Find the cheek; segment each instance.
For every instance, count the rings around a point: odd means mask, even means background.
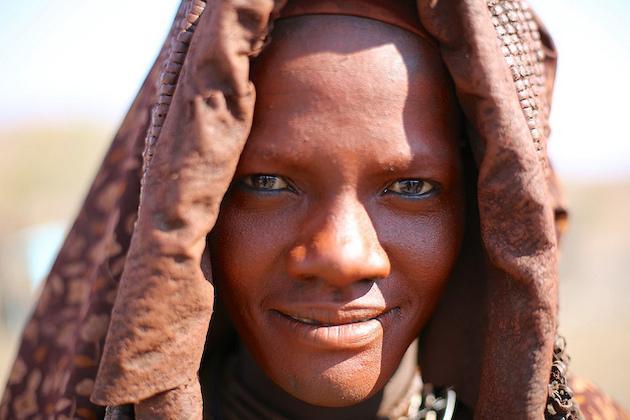
[[[237,299],[241,299],[245,296],[256,296],[259,300],[264,293],[273,290],[274,284],[285,264],[283,255],[292,239],[292,232],[297,232],[297,226],[281,212],[264,212],[264,214],[244,210],[234,203],[228,198],[222,207],[216,224],[210,237],[210,250],[213,272],[218,288],[224,290],[228,288]]]
[[[431,213],[391,217],[380,229],[379,237],[390,259],[392,274],[398,285],[396,294],[404,294],[405,298],[414,309],[416,322],[420,323],[419,329],[431,315],[437,304],[442,291],[459,255],[464,229],[463,198],[458,194],[444,201],[447,203]]]

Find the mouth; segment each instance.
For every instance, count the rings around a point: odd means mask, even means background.
[[[291,340],[297,343],[326,350],[339,350],[365,347],[382,338],[384,331],[394,317],[400,313],[400,307],[396,307],[389,309],[358,309],[347,311],[271,310],[272,317],[281,333]]]
[[[311,325],[327,327],[337,326],[357,323],[370,321],[371,320],[377,320],[386,313],[382,313],[378,315],[351,319],[344,321],[340,321],[336,322],[332,321],[326,321],[298,316],[298,315],[285,314],[280,312],[280,314],[289,318],[297,322]]]

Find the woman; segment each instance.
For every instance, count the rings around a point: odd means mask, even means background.
[[[560,341],[556,344],[557,231],[554,219],[563,217],[545,150],[554,58],[551,42],[524,4],[510,1],[305,1],[237,0],[205,2],[184,1],[166,45],[111,148],[56,263],[29,325],[4,398],[0,417],[101,417],[106,405],[109,418],[235,418],[453,418],[541,418],[580,418],[565,378],[566,361]],[[274,20],[271,44],[267,36]]]

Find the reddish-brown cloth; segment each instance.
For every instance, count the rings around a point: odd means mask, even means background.
[[[22,344],[0,406],[0,419],[29,418],[39,413],[45,418],[103,418],[106,406],[134,404],[136,418],[202,418],[202,392],[197,375],[202,357],[215,343],[207,336],[214,307],[214,290],[209,268],[201,265],[207,237],[213,226],[251,128],[256,91],[250,80],[250,60],[264,48],[274,20],[317,14],[343,14],[379,20],[415,33],[438,49],[451,77],[466,122],[467,136],[475,157],[477,180],[469,186],[474,211],[468,213],[466,245],[433,319],[421,334],[419,362],[425,382],[454,386],[462,402],[473,409],[477,418],[540,419],[547,411],[549,393],[557,325],[557,274],[558,236],[565,217],[555,176],[547,158],[548,118],[555,68],[555,50],[548,34],[525,2],[502,0],[335,1],[295,0],[277,0],[183,0],[165,45],[121,127],[46,282],[42,295],[24,332]],[[576,415],[569,397],[566,412]]]

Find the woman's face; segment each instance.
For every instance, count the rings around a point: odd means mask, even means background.
[[[420,38],[395,27],[366,19],[338,16],[294,18],[277,24],[273,42],[257,62],[252,76],[258,92],[254,124],[231,188],[224,200],[219,219],[211,237],[211,255],[219,299],[224,301],[244,343],[270,378],[290,394],[309,403],[322,406],[348,406],[364,400],[382,388],[398,366],[402,356],[431,315],[458,254],[463,230],[463,197],[458,143],[459,135],[456,107],[446,74],[436,51]]]

